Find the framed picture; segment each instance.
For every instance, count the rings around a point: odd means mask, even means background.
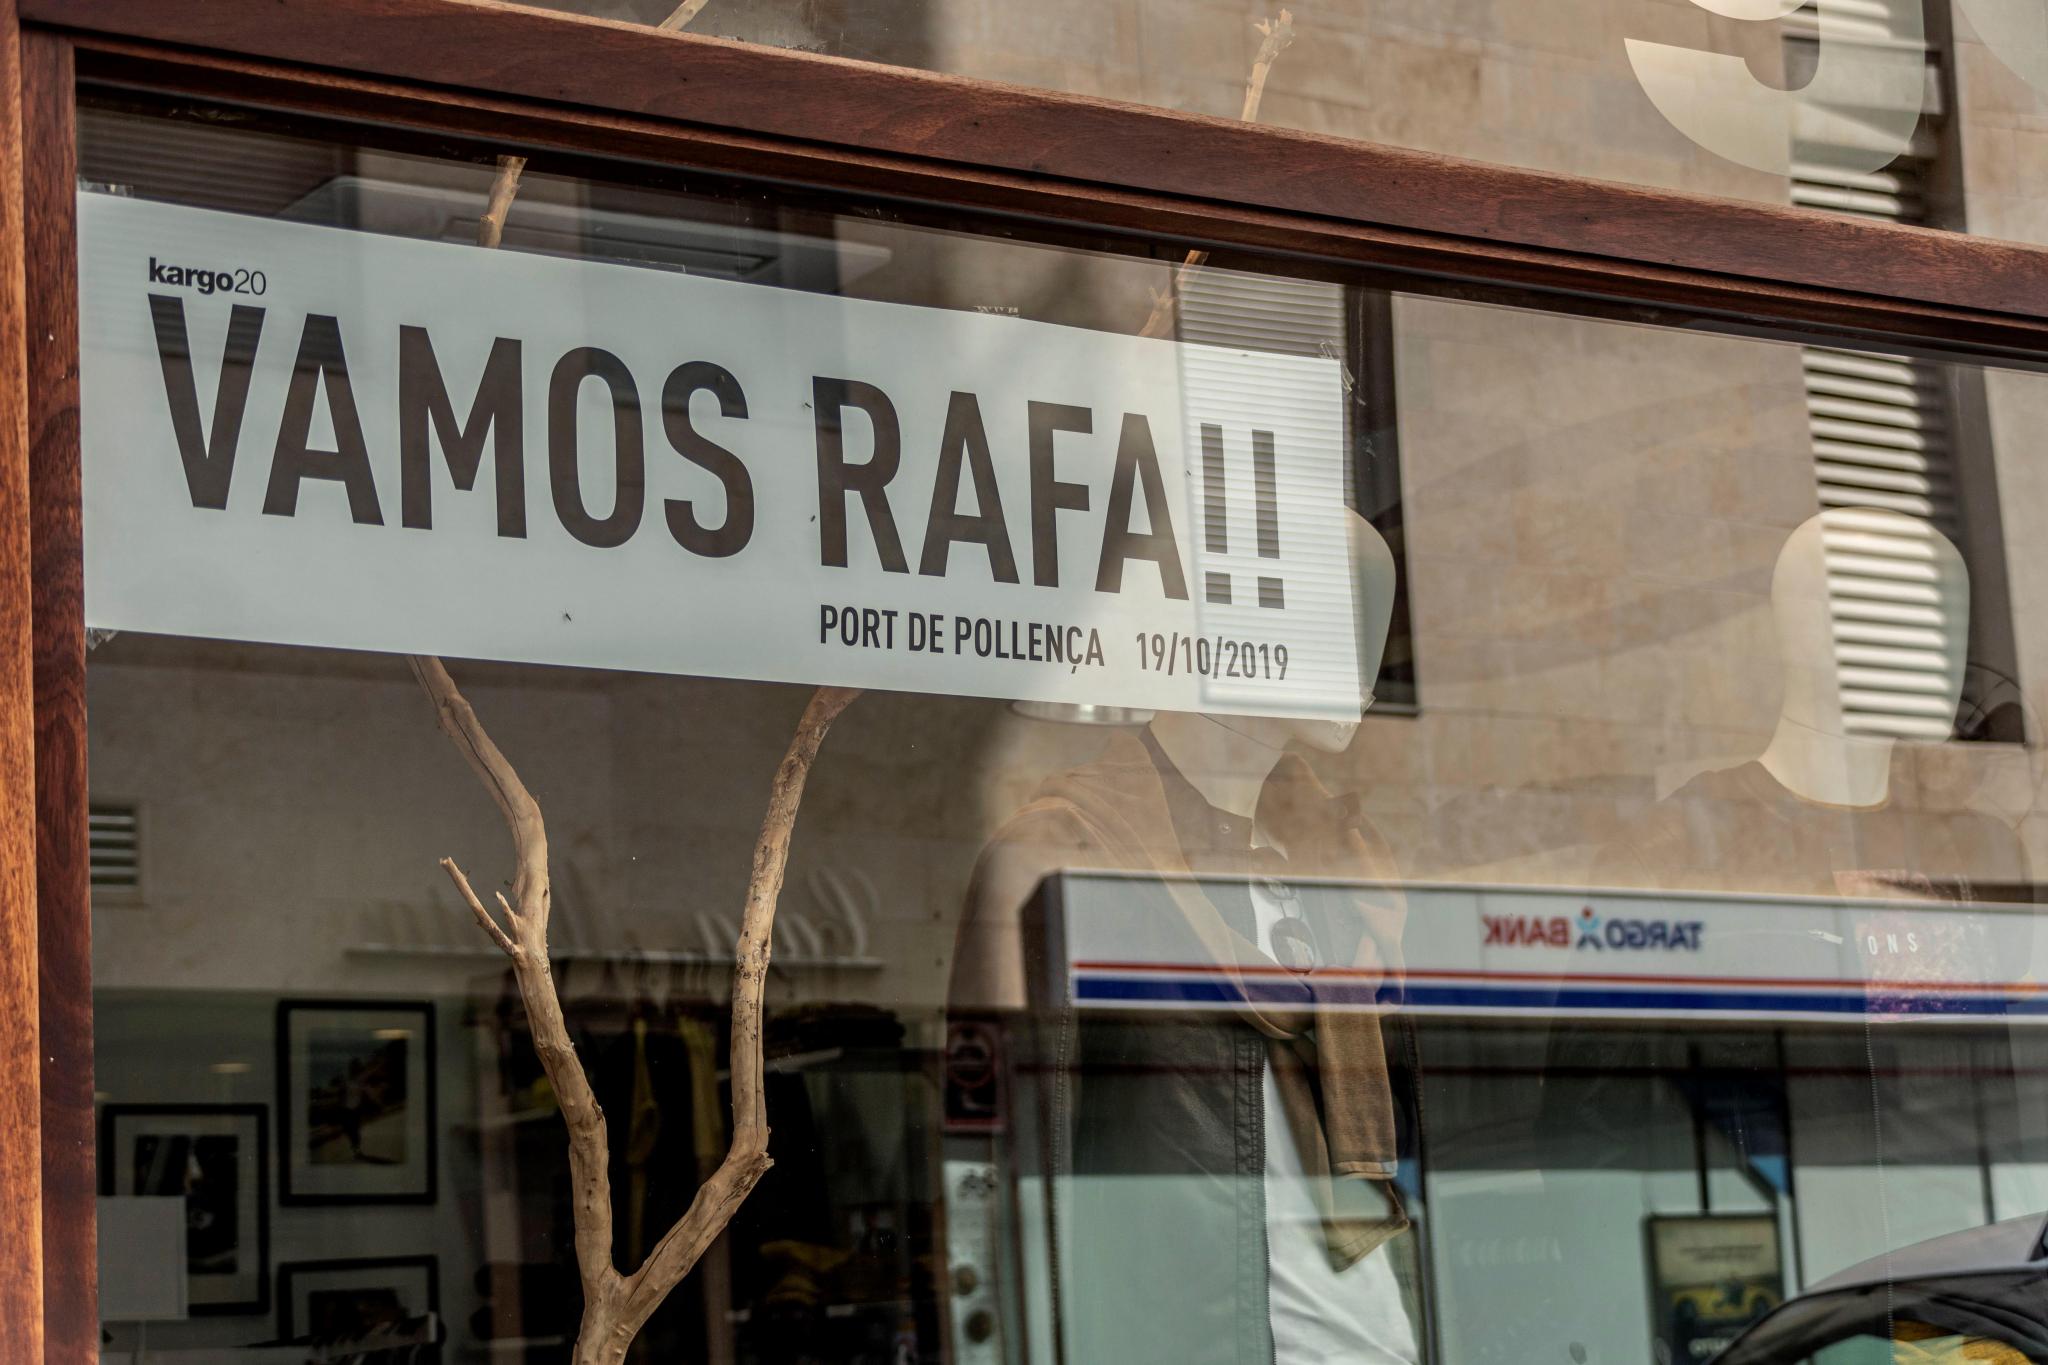
[[[1709,1359],[1784,1300],[1778,1222],[1770,1215],[1707,1215],[1650,1216],[1645,1222],[1652,1297],[1653,1359],[1680,1364]]]
[[[279,1267],[280,1336],[285,1341],[350,1342],[380,1333],[388,1337],[407,1336],[409,1325],[430,1314],[438,1314],[438,1263],[433,1256],[287,1262]]]
[[[259,1313],[269,1311],[267,1133],[266,1111],[259,1105],[108,1105],[101,1111],[101,1192],[115,1196],[183,1197],[186,1202],[188,1305],[192,1315]]]
[[[436,1196],[436,1162],[434,1009],[430,1002],[285,1000],[277,1006],[280,1202],[287,1205],[433,1203]]]

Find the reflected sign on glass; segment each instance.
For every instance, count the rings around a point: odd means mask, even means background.
[[[84,193],[79,198],[87,622],[106,629],[1098,705],[1354,719],[1360,710],[1338,364],[706,279],[675,272],[467,248]]]
[[[2017,978],[2012,964],[2029,960],[2034,923],[2029,907],[1916,900],[1554,890],[1443,884],[1379,884],[1290,879],[1307,925],[1328,950],[1315,970],[1300,973],[1265,962],[1220,962],[1189,934],[1174,904],[1205,895],[1205,880],[1089,871],[1060,875],[1053,938],[1067,962],[1070,1000],[1088,1008],[1237,1009],[1246,1003],[1458,1016],[1784,1020],[1908,1018],[1924,1022],[2048,1022],[2048,985]]]

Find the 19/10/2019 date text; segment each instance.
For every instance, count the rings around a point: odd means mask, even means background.
[[[1290,654],[1286,645],[1220,637],[1195,637],[1178,633],[1140,632],[1136,637],[1141,669],[1173,676],[1180,673],[1217,678],[1285,680]]]

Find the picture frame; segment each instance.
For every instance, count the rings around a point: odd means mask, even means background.
[[[277,1085],[279,1198],[282,1205],[433,1204],[437,1197],[435,1010],[430,1001],[285,999],[277,1005]]]
[[[1678,1361],[1704,1360],[1724,1349],[1746,1329],[1783,1302],[1786,1296],[1780,1228],[1775,1214],[1744,1214],[1648,1215],[1643,1224],[1651,1296],[1652,1348],[1657,1357]]]
[[[307,1338],[323,1342],[358,1340],[376,1330],[394,1331],[408,1321],[439,1312],[438,1258],[432,1255],[291,1261],[278,1266],[279,1337],[286,1342]]]
[[[107,1104],[100,1114],[100,1172],[102,1193],[111,1196],[184,1196],[187,1201],[188,1312],[194,1316],[266,1313],[270,1310],[268,1114],[262,1105],[152,1104]]]

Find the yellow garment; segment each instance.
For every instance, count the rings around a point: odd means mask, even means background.
[[[628,1137],[625,1153],[629,1169],[628,1236],[628,1256],[636,1266],[645,1256],[644,1233],[648,1167],[658,1145],[661,1122],[660,1107],[656,1098],[647,1056],[647,1024],[637,1017],[633,1023],[634,1047]]]
[[[716,1038],[711,1026],[703,1020],[686,1017],[679,1022],[678,1031],[689,1055],[692,1095],[693,1146],[701,1174],[709,1174],[725,1156],[726,1143],[723,1113],[719,1100],[716,1066]]]
[[[1901,1320],[1893,1328],[1895,1365],[1961,1365],[1965,1362],[1980,1365],[2033,1365],[2026,1356],[2008,1344],[1987,1338],[1958,1335],[1924,1323]]]

